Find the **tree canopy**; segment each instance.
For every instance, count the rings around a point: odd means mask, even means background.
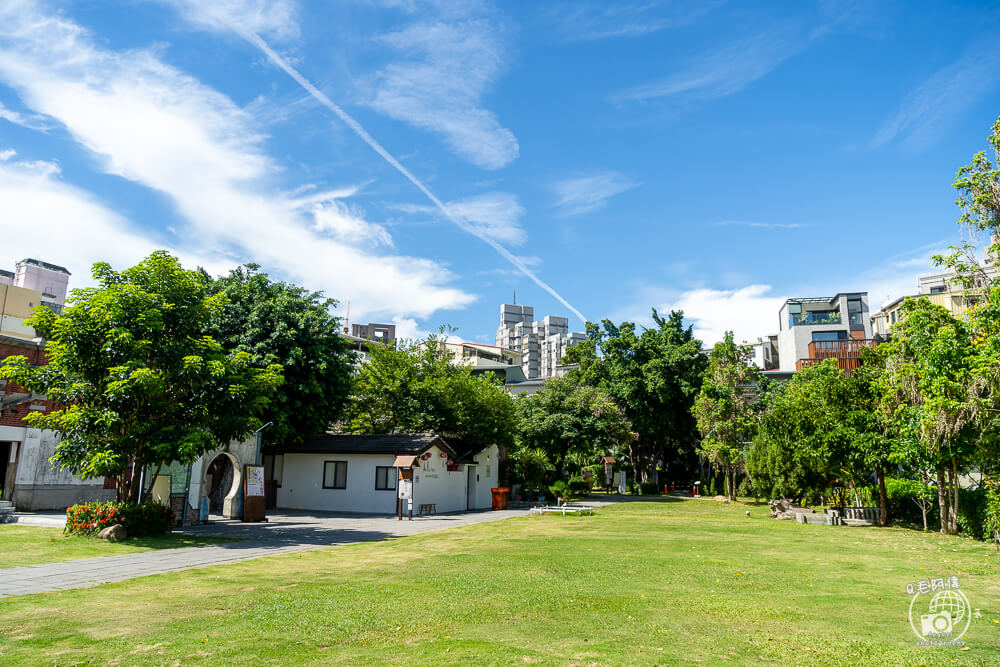
[[[249,264],[211,282],[210,291],[225,298],[212,320],[211,333],[226,349],[249,353],[254,365],[280,364],[284,371],[284,385],[271,399],[267,417],[274,425],[266,434],[266,443],[277,448],[299,444],[321,434],[342,416],[348,399],[353,368],[353,354],[340,334],[340,320],[331,313],[337,301],[295,285],[273,281],[254,264]]]
[[[633,437],[629,423],[615,403],[602,391],[567,378],[554,378],[546,381],[543,389],[534,395],[519,398],[516,403],[519,417],[518,442],[519,449],[541,450],[559,477],[565,472],[577,472],[585,466],[593,464],[598,456],[606,455],[630,443]],[[526,457],[534,461],[540,457]]]
[[[714,346],[708,357],[708,363],[701,389],[696,398],[693,409],[702,438],[699,452],[724,471],[727,494],[732,501],[736,498],[735,478],[743,466],[744,451],[756,428],[756,414],[752,409],[761,375],[753,362],[749,346],[736,345],[732,331],[726,331],[723,340]]]
[[[184,270],[177,259],[164,251],[157,251],[132,268],[117,272],[105,263],[95,264],[92,271],[97,287],[72,290],[61,316],[41,307],[28,322],[47,337],[48,366],[30,367],[24,357],[9,357],[0,368],[0,376],[47,396],[58,406],[48,414],[34,413],[25,418],[32,427],[56,430],[61,437],[52,461],[83,478],[117,476],[119,499],[137,499],[139,475],[128,475],[129,470],[176,461],[191,462],[200,454],[232,439],[245,437],[260,423],[258,418],[282,380],[281,365],[255,366],[249,352],[226,351],[216,339],[204,334],[226,303],[223,295],[212,295],[203,272]]]
[[[513,445],[517,422],[514,401],[501,384],[492,376],[473,374],[470,366],[450,364],[448,353],[442,349],[440,341],[433,337],[419,346],[404,346],[397,349],[382,345],[372,345],[369,360],[361,366],[355,379],[353,397],[347,409],[347,429],[356,433],[434,432],[443,436],[459,451],[478,451],[490,445],[508,448]]]
[[[700,342],[694,338],[692,328],[683,326],[683,312],[673,311],[665,319],[653,309],[654,326],[637,333],[635,324],[628,322],[617,325],[605,319],[601,327],[587,323],[588,340],[578,344],[567,351],[565,362],[580,364],[570,375],[582,383],[602,389],[614,400],[630,423],[637,437],[631,443],[630,452],[635,478],[640,481],[652,481],[658,467],[675,465],[686,470],[694,463],[696,444],[698,440],[697,425],[691,409],[700,387],[707,361]]]

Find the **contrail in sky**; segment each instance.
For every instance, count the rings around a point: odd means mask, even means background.
[[[441,200],[391,154],[352,117],[309,81],[281,56],[272,49],[256,32],[243,30],[236,27],[237,32],[248,41],[259,49],[276,65],[283,70],[314,98],[334,113],[368,145],[423,193],[440,211],[446,217],[461,229],[485,242],[504,258],[540,287],[549,293],[583,322],[588,322],[583,314],[574,307],[553,288],[543,281],[528,268],[525,263],[493,239],[483,234],[463,219],[451,213]]]

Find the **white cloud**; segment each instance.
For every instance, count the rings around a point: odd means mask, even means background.
[[[2,247],[4,264],[28,257],[43,259],[68,268],[72,274],[71,288],[89,284],[90,265],[97,261],[107,261],[119,266],[131,265],[159,246],[155,240],[138,232],[128,221],[106,207],[89,194],[60,180],[58,164],[47,162],[14,160],[14,150],[1,150],[0,155],[0,199],[3,203],[3,225],[6,230]],[[20,229],[24,233],[9,233]]]
[[[0,102],[0,119],[30,129],[42,131],[50,129],[50,125],[42,118],[36,115],[27,115],[8,109]]]
[[[545,15],[555,23],[563,41],[569,42],[592,41],[610,38],[639,37],[666,29],[690,25],[698,19],[723,3],[724,0],[684,0],[677,2],[621,2],[605,5],[588,2],[562,3],[551,8]]]
[[[622,193],[635,187],[640,184],[628,180],[620,173],[610,171],[590,175],[567,179],[557,182],[552,186],[556,197],[555,206],[567,215],[577,215],[594,211],[603,207],[611,197]]]
[[[465,220],[476,228],[478,232],[499,242],[522,244],[525,239],[525,233],[519,222],[525,212],[516,195],[504,192],[491,192],[473,196],[446,204],[451,214]]]
[[[317,211],[272,187],[280,168],[262,149],[264,140],[250,117],[227,97],[162,62],[146,50],[117,53],[98,48],[82,28],[58,16],[46,15],[32,2],[22,1],[0,7],[0,79],[19,93],[25,105],[62,123],[73,138],[99,158],[103,170],[165,194],[188,224],[179,235],[190,248],[209,248],[238,260],[253,260],[286,277],[344,300],[351,298],[356,314],[375,316],[384,312],[424,318],[439,309],[460,307],[472,303],[474,296],[445,285],[453,277],[443,266],[426,259],[393,255],[379,256],[349,244],[342,238],[317,232]],[[113,236],[103,240],[109,247],[116,243]],[[375,227],[366,230],[378,237]]]
[[[932,74],[904,98],[896,111],[887,117],[871,142],[872,147],[878,147],[898,139],[910,150],[921,150],[932,145],[938,141],[943,130],[956,120],[970,107],[995,89],[1000,81],[1000,51],[996,47],[1000,34],[995,34],[991,38],[975,44],[958,60]]]
[[[786,60],[800,52],[809,44],[802,28],[792,25],[785,25],[738,40],[724,46],[705,51],[691,60],[685,68],[656,81],[633,87],[615,95],[613,99],[618,102],[642,101],[657,98],[673,98],[685,100],[710,100],[737,93],[774,70]]]
[[[460,222],[472,234],[498,242],[520,244],[525,241],[526,235],[519,221],[526,212],[516,195],[505,192],[495,191],[443,203],[444,212],[449,219]],[[409,213],[421,213],[437,217],[443,212],[435,206],[411,204],[389,204],[391,208]],[[531,268],[531,264],[526,263],[522,265]]]
[[[280,39],[291,39],[299,36],[299,27],[296,20],[296,3],[292,0],[160,0],[174,7],[190,22],[214,31],[231,30],[238,32],[252,32]]]
[[[511,131],[501,125],[495,114],[482,107],[482,98],[504,69],[507,57],[507,49],[501,27],[485,16],[435,16],[379,38],[381,42],[408,59],[384,65],[374,77],[369,105],[384,115],[442,136],[450,150],[463,159],[483,169],[500,169],[513,161],[520,155],[517,139]]]
[[[758,284],[730,290],[701,288],[685,291],[670,303],[664,304],[662,311],[683,310],[686,319],[693,323],[695,335],[709,346],[721,340],[727,330],[733,331],[735,339],[740,342],[752,340],[777,331],[777,312],[787,297],[771,295],[771,286]]]

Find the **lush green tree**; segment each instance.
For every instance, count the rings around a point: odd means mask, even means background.
[[[48,396],[58,407],[48,414],[34,413],[26,417],[32,427],[56,430],[62,438],[51,461],[83,478],[116,476],[119,500],[138,499],[140,475],[127,473],[176,461],[189,463],[206,451],[252,431],[282,378],[280,365],[255,366],[249,352],[224,350],[218,341],[204,333],[224,305],[224,296],[211,294],[203,272],[184,270],[176,258],[158,250],[134,267],[118,272],[105,263],[94,264],[93,277],[98,287],[73,290],[60,317],[45,308],[37,310],[29,322],[49,339],[45,348],[50,364],[31,368],[24,357],[9,357],[0,368],[0,376]]]
[[[868,393],[872,392],[866,377],[846,377],[833,358],[816,365],[808,366],[795,374],[788,382],[777,386],[769,398],[767,411],[762,415],[759,428],[747,456],[748,472],[762,491],[770,490],[774,496],[788,496],[800,500],[808,493],[822,493],[831,486],[840,496],[836,502],[847,502],[849,487],[859,487],[872,469],[878,440],[882,433]]]
[[[757,415],[751,406],[755,402],[760,373],[752,361],[752,352],[750,346],[736,345],[732,331],[727,331],[723,339],[714,346],[708,357],[708,363],[701,389],[696,398],[693,409],[702,438],[699,452],[724,473],[726,492],[731,501],[736,499],[735,479],[743,466],[744,451],[756,428]]]
[[[491,376],[473,374],[469,366],[450,364],[450,356],[437,338],[432,338],[420,345],[393,347],[373,345],[368,361],[362,365],[355,379],[353,396],[347,410],[347,428],[356,433],[432,432],[442,435],[460,452],[480,450],[492,444],[507,450],[512,446],[517,425],[516,409],[513,400],[498,380]]]
[[[936,473],[942,532],[956,532],[959,498],[959,474],[970,462],[984,437],[994,441],[993,397],[990,378],[995,376],[998,367],[991,356],[982,354],[975,341],[975,332],[970,324],[954,317],[945,309],[932,304],[925,298],[907,300],[901,308],[901,319],[893,326],[891,342],[886,343],[886,372],[882,383],[884,411],[892,417],[902,437],[918,450],[916,458],[929,464]]]
[[[299,444],[324,433],[329,425],[340,420],[348,399],[353,368],[353,354],[340,334],[341,321],[331,313],[337,302],[294,285],[273,281],[254,264],[248,264],[210,283],[211,292],[225,296],[224,303],[215,315],[210,333],[227,349],[249,353],[254,365],[280,364],[283,368],[285,381],[280,391],[272,397],[267,416],[275,424],[266,434],[267,442],[278,448]]]
[[[706,364],[706,357],[691,328],[683,326],[683,312],[674,311],[665,319],[653,309],[654,326],[637,333],[635,324],[628,322],[618,325],[604,319],[601,327],[587,323],[588,340],[568,349],[565,363],[579,364],[579,368],[571,372],[571,376],[581,382],[604,390],[618,405],[636,433],[629,450],[635,480],[652,481],[659,465],[683,467],[688,473],[696,461],[695,450],[698,440],[697,426],[692,410]]]
[[[535,395],[519,398],[517,403],[519,419],[518,440],[519,449],[542,450],[558,475],[578,472],[584,467],[595,462],[596,458],[630,442],[633,437],[629,423],[615,403],[602,391],[567,378],[553,378],[546,382],[544,388]]]

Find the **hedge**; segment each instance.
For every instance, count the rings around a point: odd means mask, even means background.
[[[153,502],[139,503],[128,503],[116,501],[96,502],[75,505],[67,508],[67,517],[64,532],[75,535],[95,535],[104,528],[118,524],[123,525],[129,537],[134,537],[165,534],[171,530],[175,519],[173,510],[161,504]]]

